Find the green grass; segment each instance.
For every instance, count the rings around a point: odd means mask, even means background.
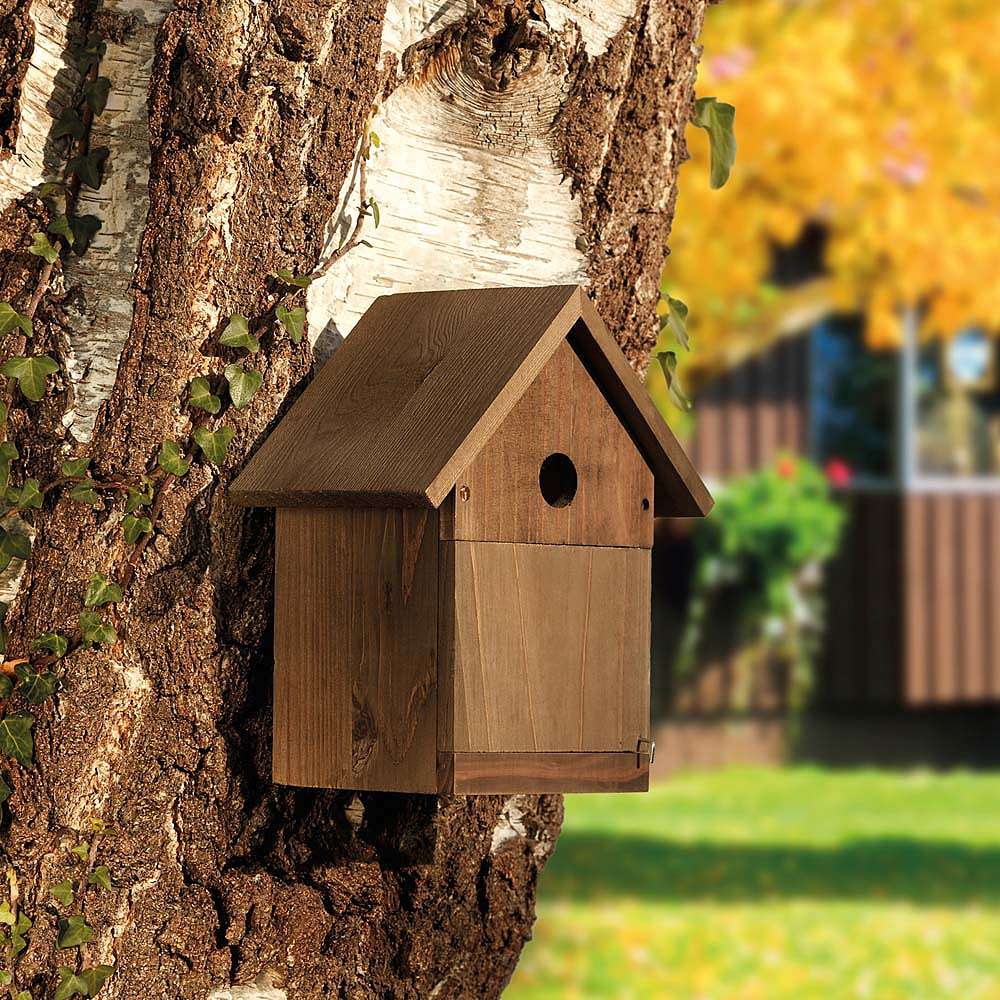
[[[565,829],[541,880],[535,938],[528,946],[504,999],[601,998],[659,1000],[1000,1000],[1000,775],[828,771],[799,767],[783,771],[740,769],[716,774],[676,777],[643,796],[567,796]]]

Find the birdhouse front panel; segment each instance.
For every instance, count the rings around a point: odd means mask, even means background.
[[[654,515],[701,516],[712,500],[581,289],[565,286],[414,293],[379,299],[263,444],[229,491],[238,503],[276,506],[274,778],[291,785],[448,794],[645,789],[649,766],[650,553]]]

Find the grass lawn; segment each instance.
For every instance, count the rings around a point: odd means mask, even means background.
[[[639,998],[643,1000],[951,1000],[1000,1000],[1000,775],[904,773],[796,768],[783,771],[744,769],[672,779],[646,795],[568,796],[564,831],[541,881],[536,930],[504,999]]]

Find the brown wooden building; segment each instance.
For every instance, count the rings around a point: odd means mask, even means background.
[[[827,627],[818,664],[812,712],[910,722],[920,719],[970,735],[969,713],[993,727],[992,707],[1000,702],[1000,388],[997,383],[996,342],[975,330],[967,331],[947,345],[919,346],[912,331],[903,350],[879,355],[865,349],[858,320],[835,316],[778,343],[707,384],[696,398],[696,430],[688,446],[692,461],[711,485],[771,463],[784,452],[807,456],[822,464],[834,458],[851,469],[851,483],[838,491],[849,515],[840,552],[827,571]],[[728,714],[736,660],[724,641],[725,629],[689,684],[672,690],[669,665],[686,594],[665,572],[691,558],[684,526],[674,521],[660,528],[659,633],[653,636],[660,711],[696,734]],[[783,717],[782,679],[757,677],[744,720],[758,724],[757,744],[777,739],[763,722]],[[751,739],[735,756],[770,755]]]

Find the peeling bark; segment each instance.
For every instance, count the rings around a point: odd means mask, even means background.
[[[381,202],[382,225],[309,290],[309,331],[321,352],[350,330],[373,296],[395,290],[480,284],[588,282],[635,366],[643,366],[655,329],[654,308],[689,106],[703,0],[490,0],[432,3],[403,0],[181,0],[171,9],[155,0],[117,0],[92,13],[52,0],[32,0],[33,50],[2,138],[18,152],[0,164],[0,299],[23,302],[41,262],[22,252],[41,216],[28,192],[56,167],[46,138],[71,76],[61,60],[73,18],[98,18],[110,40],[102,70],[115,84],[94,140],[112,146],[108,180],[80,209],[101,215],[106,227],[88,255],[68,263],[36,318],[36,347],[62,357],[67,372],[41,404],[17,403],[11,433],[33,475],[45,479],[91,432],[95,471],[114,478],[141,476],[163,439],[185,435],[187,382],[218,362],[214,339],[229,314],[260,315],[270,306],[275,268],[306,272],[338,245],[356,210],[357,149],[371,112],[384,145],[370,168],[369,189]],[[438,798],[283,789],[269,784],[270,641],[273,532],[270,512],[234,510],[225,500],[227,481],[311,375],[312,352],[278,337],[253,360],[265,380],[250,409],[224,418],[236,432],[226,471],[197,462],[167,498],[156,535],[116,621],[121,641],[111,650],[73,656],[62,692],[38,713],[36,768],[7,770],[14,790],[2,848],[18,874],[22,907],[37,918],[19,975],[41,997],[51,990],[55,920],[44,890],[73,871],[69,850],[94,815],[117,830],[100,847],[117,889],[88,897],[87,916],[98,933],[84,957],[117,966],[102,994],[112,998],[490,997],[499,995],[530,932],[537,876],[559,832],[561,800],[550,796]],[[114,509],[88,509],[65,499],[49,499],[10,621],[14,651],[46,629],[71,627],[91,571],[120,571],[126,551]],[[0,45],[24,20],[27,4],[15,4],[0,29]]]

